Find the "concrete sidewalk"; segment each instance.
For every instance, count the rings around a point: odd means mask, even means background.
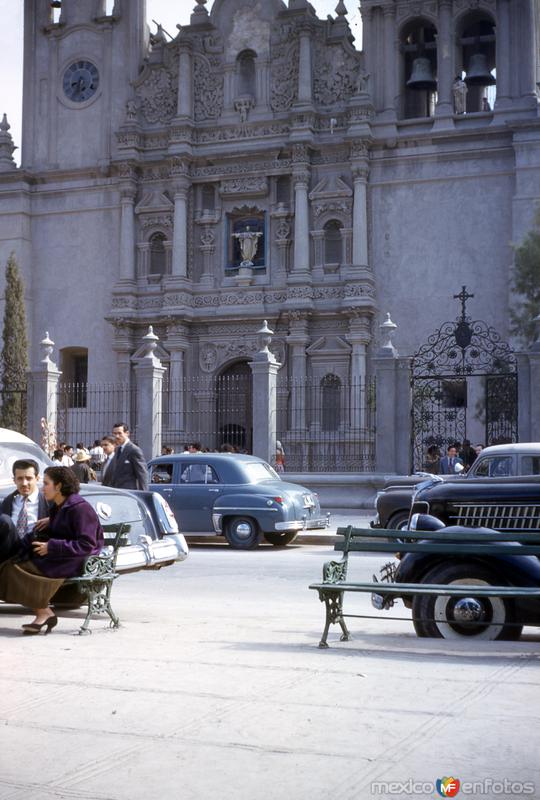
[[[399,605],[380,619],[349,620],[353,640],[342,644],[333,630],[328,651],[318,650],[325,609],[307,584],[319,578],[323,562],[333,554],[331,547],[296,545],[281,549],[267,545],[246,553],[209,542],[193,549],[187,562],[155,572],[120,577],[112,595],[123,626],[117,631],[108,630],[103,620],[94,621],[92,637],[73,636],[83,618],[81,611],[65,611],[51,636],[22,637],[19,626],[30,617],[7,605],[0,609],[0,635],[2,639],[0,800],[303,800],[367,800],[372,797],[396,797],[395,791],[379,791],[383,782],[434,781],[447,775],[465,781],[531,781],[536,787],[532,796],[540,796],[538,675],[539,637],[529,631],[520,642],[419,640],[413,633],[409,612]],[[351,559],[351,578],[368,579],[387,558],[362,555]],[[367,597],[347,597],[347,611],[375,615]],[[435,788],[431,793],[399,792],[399,797],[436,797]],[[476,792],[474,798],[508,796]]]

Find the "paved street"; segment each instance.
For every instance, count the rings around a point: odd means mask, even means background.
[[[450,774],[464,781],[509,779],[534,782],[540,796],[538,676],[540,636],[530,630],[522,642],[461,644],[416,639],[410,622],[350,620],[353,641],[340,644],[332,633],[330,651],[316,648],[323,625],[323,607],[306,586],[320,576],[322,564],[333,553],[328,546],[304,545],[239,553],[219,543],[194,546],[187,562],[159,572],[124,576],[117,581],[113,600],[124,625],[116,632],[106,629],[104,620],[95,620],[93,636],[74,637],[82,613],[66,610],[52,636],[27,638],[20,635],[21,616],[5,605],[0,610],[0,634],[2,638],[1,718],[2,724],[0,800],[44,800],[62,798],[101,800],[233,799],[290,800],[353,800],[397,795],[372,792],[372,781],[431,781]],[[355,558],[351,575],[368,579],[386,558],[363,556]],[[346,607],[372,613],[368,598],[348,597]],[[397,615],[409,615],[399,606]]]

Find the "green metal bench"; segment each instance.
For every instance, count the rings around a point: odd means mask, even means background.
[[[456,585],[441,584],[369,582],[347,582],[348,560],[350,552],[403,554],[409,552],[455,555],[516,555],[516,547],[510,543],[524,543],[519,550],[519,555],[540,555],[540,530],[537,537],[533,534],[495,533],[488,538],[472,528],[467,531],[451,533],[452,542],[448,542],[449,534],[437,530],[433,532],[361,529],[350,526],[337,529],[337,534],[344,538],[335,544],[335,551],[344,553],[342,560],[326,562],[323,566],[323,579],[321,583],[313,583],[308,588],[318,592],[320,601],[325,603],[326,611],[325,627],[319,644],[319,648],[328,648],[327,639],[330,625],[339,624],[342,631],[340,641],[348,641],[351,637],[344,618],[371,618],[367,615],[355,614],[344,614],[343,609],[343,596],[345,592],[375,593],[386,595],[442,595],[458,597],[466,597],[472,593],[478,596],[540,598],[540,587]],[[408,541],[401,541],[405,535]]]
[[[87,604],[87,613],[83,623],[78,632],[81,636],[92,632],[89,627],[92,616],[96,614],[106,613],[110,618],[110,627],[114,629],[118,628],[120,624],[119,618],[114,612],[111,605],[111,594],[113,582],[118,575],[116,571],[116,562],[119,548],[123,538],[129,531],[131,525],[123,523],[103,526],[106,541],[111,541],[112,546],[109,546],[99,554],[90,556],[86,559],[82,574],[65,580],[60,591],[67,587],[74,587],[81,602]]]

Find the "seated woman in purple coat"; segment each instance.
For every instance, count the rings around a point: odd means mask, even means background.
[[[57,617],[49,606],[50,601],[66,578],[80,574],[87,556],[99,553],[104,544],[103,533],[98,517],[91,505],[78,494],[79,482],[70,468],[57,466],[47,468],[44,473],[43,493],[47,501],[52,504],[48,524],[37,523],[39,540],[36,539],[36,529],[21,540],[21,548],[18,556],[0,565],[0,599],[31,607],[35,615],[33,622],[22,626],[24,634],[48,633],[57,625]]]

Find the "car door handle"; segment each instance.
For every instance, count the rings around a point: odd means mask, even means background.
[[[172,493],[172,489],[163,489],[164,494],[170,494]]]
[[[220,490],[218,489],[209,489],[209,492],[216,493],[220,492]]]

